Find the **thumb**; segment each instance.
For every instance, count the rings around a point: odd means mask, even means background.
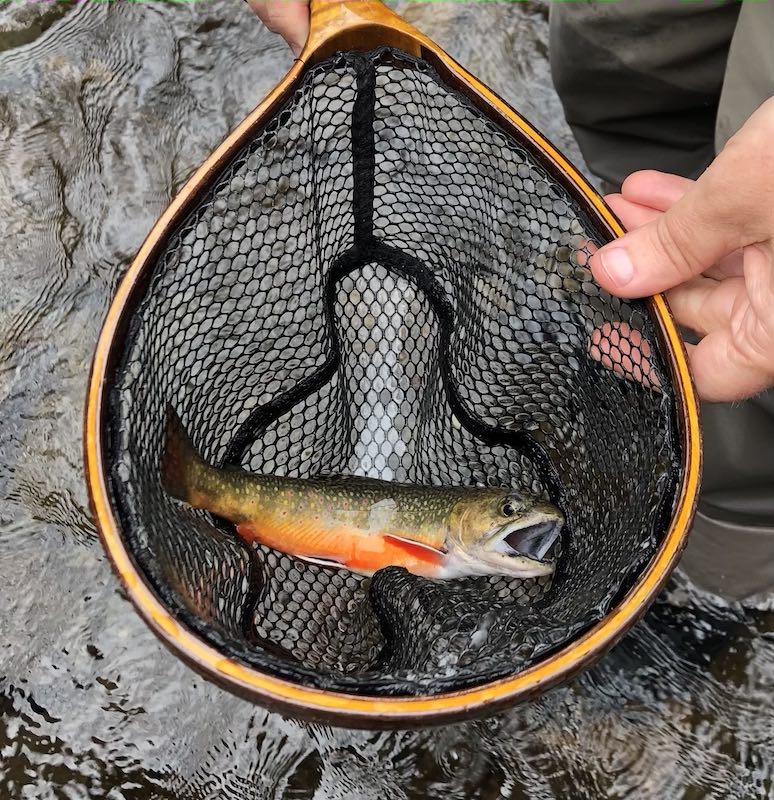
[[[745,219],[745,210],[738,207],[744,200],[726,175],[728,171],[720,156],[674,205],[651,221],[600,249],[591,259],[592,273],[602,287],[614,294],[625,297],[645,296],[674,287],[701,273],[739,246],[743,235],[739,221]]]

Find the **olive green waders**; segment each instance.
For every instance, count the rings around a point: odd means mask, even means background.
[[[701,2],[682,0],[620,0],[616,2],[555,2],[551,3],[550,50],[554,80],[570,123],[589,167],[606,188],[619,187],[626,176],[639,169],[656,169],[696,178],[725,143],[763,101],[774,94],[774,0],[745,0],[741,2]],[[705,455],[703,491],[691,539],[681,565],[700,586],[738,600],[774,590],[774,390],[759,397],[738,404],[703,404]]]

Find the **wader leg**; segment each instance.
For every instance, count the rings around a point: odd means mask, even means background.
[[[727,61],[726,72],[720,99],[716,130],[716,151],[720,151],[725,143],[766,99],[774,96],[774,3],[770,0],[763,2],[746,0],[742,2],[737,25],[732,40]]]
[[[687,3],[676,0],[620,0],[614,3],[586,2],[552,2],[550,8],[550,57],[553,78],[568,120],[591,171],[610,185],[618,187],[626,176],[637,169],[651,168],[696,178],[714,157],[714,133],[716,116],[729,47],[739,11],[739,3]]]

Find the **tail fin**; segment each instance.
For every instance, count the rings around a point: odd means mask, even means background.
[[[172,407],[168,405],[165,425],[164,448],[161,465],[161,481],[164,488],[169,494],[177,499],[190,503],[192,493],[196,488],[195,483],[200,466],[204,463],[195,448],[178,415]]]

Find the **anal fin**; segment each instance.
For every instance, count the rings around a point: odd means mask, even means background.
[[[292,554],[293,558],[320,566],[341,569],[346,569],[346,565],[336,560],[302,555]]]

